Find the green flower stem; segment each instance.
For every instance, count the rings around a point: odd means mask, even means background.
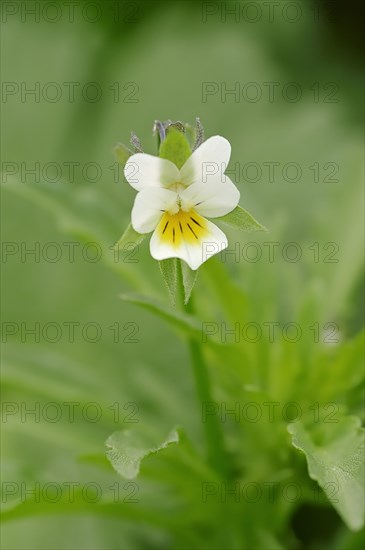
[[[224,442],[223,433],[218,416],[216,411],[208,415],[205,422],[203,422],[202,412],[204,403],[214,404],[212,396],[210,380],[207,367],[204,360],[201,344],[194,339],[190,338],[188,342],[195,381],[197,394],[200,403],[201,419],[204,425],[208,460],[211,466],[224,478],[228,478],[228,462]],[[184,303],[183,297],[184,293],[181,269],[181,265],[179,261],[177,271],[179,292],[176,294],[180,295],[179,304]],[[194,310],[192,299],[191,297],[189,302],[185,307],[186,312],[193,314]]]
[[[216,411],[214,413],[207,416],[206,422],[203,423],[205,430],[208,458],[209,462],[223,478],[227,478],[228,467],[226,454],[224,444],[223,434]],[[200,344],[195,340],[189,338],[189,344],[193,369],[195,377],[196,387],[201,406],[201,411],[204,403],[213,403],[209,377],[203,356]]]

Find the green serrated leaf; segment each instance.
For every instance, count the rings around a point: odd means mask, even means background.
[[[160,157],[171,161],[180,169],[186,161],[191,155],[191,149],[186,137],[182,132],[174,128],[170,128],[165,139],[163,140],[161,144],[159,153]]]
[[[129,293],[131,294],[120,295],[122,300],[136,304],[148,310],[169,322],[169,324],[174,326],[182,330],[186,333],[200,340],[201,340],[202,330],[202,326],[200,321],[192,315],[187,314],[176,309],[169,308],[164,304],[154,299],[135,293]]]
[[[177,269],[177,258],[164,259],[166,260],[159,261],[159,267],[164,281],[168,290],[169,294],[171,298],[172,305],[175,306],[176,304],[176,298],[178,282]]]
[[[151,436],[151,434],[138,428],[126,430],[113,433],[106,442],[107,449],[106,454],[113,467],[119,474],[128,479],[134,479],[138,475],[142,460],[149,456],[162,450],[171,444],[179,443],[179,435],[176,429],[173,429],[162,443],[156,441],[156,437]]]
[[[116,157],[118,162],[120,163],[123,169],[129,157],[133,154],[132,151],[123,144],[119,143],[114,147],[113,151]]]
[[[292,437],[292,442],[294,446],[305,454],[307,461],[309,474],[312,479],[316,480],[349,528],[355,531],[359,530],[364,524],[364,504],[365,500],[364,481],[364,432],[359,418],[352,416],[340,418],[338,422],[326,423],[325,417],[317,424],[310,427],[305,426],[301,420],[288,426],[288,430]]]
[[[141,234],[136,232],[133,228],[131,224],[129,224],[121,237],[117,242],[114,247],[115,249],[120,250],[125,250],[132,251],[146,238],[147,234]]]
[[[184,292],[184,304],[188,303],[191,296],[192,291],[197,280],[198,270],[191,270],[187,263],[181,260],[181,268],[182,280]]]
[[[224,216],[215,218],[216,221],[220,221],[228,225],[246,232],[259,231],[267,231],[267,229],[253,218],[248,212],[238,205],[233,211]]]

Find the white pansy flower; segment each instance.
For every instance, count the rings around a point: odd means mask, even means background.
[[[150,243],[150,251],[153,258],[160,260],[171,258],[179,258],[187,263],[194,271],[212,255],[226,248],[228,244],[225,234],[213,223],[205,219],[223,216],[235,209],[239,202],[240,194],[235,184],[223,173],[230,159],[231,147],[228,141],[220,136],[212,136],[196,149],[180,169],[169,160],[142,153],[133,154],[126,163],[124,173],[129,184],[138,191],[132,211],[132,227],[139,233],[153,233]]]

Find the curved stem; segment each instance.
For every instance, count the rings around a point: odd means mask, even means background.
[[[197,395],[200,403],[201,419],[204,428],[208,459],[212,467],[224,478],[228,478],[228,464],[224,441],[223,433],[218,415],[218,407],[212,398],[210,378],[203,354],[202,345],[194,339],[190,338],[188,341],[196,387]],[[178,282],[179,288],[183,293],[183,286],[181,268],[179,264],[178,275]],[[195,313],[191,297],[189,302],[185,307],[186,311],[191,314]]]

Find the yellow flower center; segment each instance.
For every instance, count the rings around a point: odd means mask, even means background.
[[[199,245],[204,237],[206,237],[209,233],[207,226],[207,221],[193,210],[187,212],[180,209],[177,213],[173,214],[166,212],[163,215],[156,229],[159,237],[161,241],[172,246],[179,247],[183,241],[190,245]]]

